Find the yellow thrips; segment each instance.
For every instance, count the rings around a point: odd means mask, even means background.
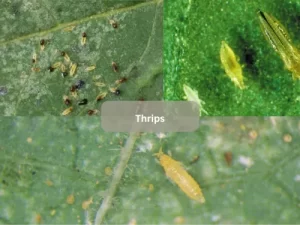
[[[81,45],[85,45],[86,43],[86,37],[82,37],[81,40]]]
[[[279,53],[280,56],[284,62],[285,66],[288,70],[292,72],[293,79],[300,79],[300,54],[297,48],[294,47],[285,28],[277,19],[270,15],[262,11],[258,11],[259,20],[261,29],[266,39],[271,45],[275,51]]]
[[[64,59],[68,64],[70,62],[70,58],[67,53],[64,53]]]
[[[37,54],[35,52],[32,57],[33,64],[34,63],[38,62],[37,61]]]
[[[88,72],[94,70],[96,67],[97,66],[90,66],[86,68],[86,69],[84,70]]]
[[[61,63],[60,66],[61,71],[64,72],[66,71],[66,69],[65,65]]]
[[[106,86],[105,83],[101,82],[95,82],[95,85],[99,87],[105,87]]]
[[[102,100],[106,97],[107,93],[108,92],[102,92],[104,93],[100,93],[96,98],[96,101],[101,101]]]
[[[162,152],[162,148],[160,148],[159,152],[153,155],[157,156],[159,160],[161,165],[164,169],[167,177],[168,177],[177,184],[180,188],[188,197],[201,203],[205,203],[205,199],[203,195],[199,185],[198,184],[187,172],[183,167],[180,162],[176,161],[169,156],[165,154]]]
[[[71,31],[76,27],[74,26],[70,26],[63,29],[63,30],[67,32]]]
[[[73,111],[73,107],[70,107],[66,109],[62,112],[62,116],[63,114],[64,116],[69,114]]]
[[[208,114],[206,110],[204,110],[203,106],[205,103],[205,102],[201,100],[198,96],[198,92],[195,90],[194,90],[187,85],[185,83],[183,86],[183,90],[185,94],[185,97],[183,97],[189,101],[192,101],[197,103],[199,106],[199,113],[200,117],[203,111],[206,114]]]
[[[34,67],[33,67],[30,69],[34,72],[40,72],[40,68]]]
[[[70,76],[73,76],[75,73],[77,68],[77,64],[75,63],[71,63],[70,68]]]
[[[222,41],[220,52],[220,57],[221,61],[226,73],[234,84],[241,89],[244,89],[245,87],[243,80],[242,69],[242,68],[237,59],[233,51],[228,45],[225,41]]]
[[[62,63],[61,62],[57,62],[53,64],[52,67],[52,68],[56,68],[61,67]]]

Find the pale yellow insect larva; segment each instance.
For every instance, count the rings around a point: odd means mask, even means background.
[[[70,76],[73,76],[75,73],[77,68],[77,64],[75,63],[71,63],[70,68]]]
[[[81,45],[85,45],[86,44],[87,36],[86,32],[83,32],[82,34],[81,41]]]
[[[64,31],[68,32],[72,31],[75,27],[76,26],[71,26],[67,27],[63,29]]]
[[[109,23],[113,26],[112,27],[116,29],[117,27],[118,29],[118,25],[116,21],[111,19],[110,21],[109,19]]]
[[[57,62],[53,64],[52,67],[53,68],[57,68],[61,67],[62,63],[61,62]]]
[[[68,64],[70,62],[70,58],[67,53],[63,52],[64,59]]]
[[[42,52],[45,48],[46,41],[43,39],[41,40],[40,41],[40,49]]]
[[[100,93],[96,98],[96,100],[97,102],[102,100],[106,97],[107,93],[108,92],[102,92],[104,93]]]
[[[101,82],[95,82],[95,85],[99,87],[105,87],[106,86],[105,83]]]
[[[68,107],[70,108],[65,109],[62,113],[63,116],[70,114],[73,110],[73,107]]]
[[[200,187],[196,181],[191,177],[183,167],[180,162],[176,161],[169,156],[167,155],[162,152],[162,148],[160,148],[159,152],[155,154],[154,155],[158,157],[159,160],[161,165],[164,169],[167,177],[168,177],[177,184],[180,188],[188,197],[201,203],[205,203],[205,199],[203,195]]]
[[[34,67],[33,67],[30,69],[34,72],[40,72],[40,68]]]
[[[76,99],[77,99],[78,95],[77,91],[76,90],[71,92],[71,96]]]
[[[36,63],[37,61],[37,54],[35,52],[32,57],[32,63]]]
[[[60,65],[60,69],[63,73],[64,71],[65,73],[66,69],[65,65],[61,63]]]
[[[90,66],[85,69],[85,71],[89,72],[90,71],[95,70],[96,66],[94,65],[92,66]]]
[[[220,52],[220,58],[223,66],[227,75],[235,85],[241,89],[244,89],[245,87],[243,80],[242,69],[242,68],[237,59],[233,51],[228,45],[225,41],[222,41]]]
[[[203,107],[203,105],[206,103],[200,99],[198,95],[198,92],[195,90],[194,90],[187,85],[185,83],[183,86],[183,90],[185,94],[185,96],[184,98],[188,101],[192,101],[197,103],[198,106],[199,104],[199,114],[201,117],[202,113],[202,112],[206,114],[208,114],[208,113]]]
[[[266,39],[271,45],[275,51],[279,53],[280,56],[284,62],[285,66],[288,70],[292,72],[293,79],[300,79],[300,54],[297,48],[293,46],[290,38],[285,28],[277,19],[270,15],[262,11],[258,11],[259,20],[261,29]]]

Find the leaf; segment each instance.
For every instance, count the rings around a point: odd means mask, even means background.
[[[296,224],[299,220],[300,193],[299,170],[300,156],[298,148],[299,144],[299,118],[293,117],[203,117],[200,122],[200,129],[193,133],[141,134],[137,140],[130,159],[118,184],[109,209],[106,213],[102,224],[126,224],[135,220],[137,224],[175,224],[183,221],[188,224]],[[0,133],[0,222],[6,224],[33,224],[40,220],[45,224],[81,224],[94,223],[95,215],[107,194],[111,189],[111,182],[115,174],[116,167],[122,160],[122,152],[129,135],[124,133],[106,133],[99,129],[99,122],[97,118],[26,117],[1,117],[0,122],[4,131]],[[164,152],[183,164],[187,170],[200,185],[206,200],[206,204],[200,204],[190,199],[174,184],[169,181],[154,155],[158,151],[161,145]],[[232,165],[228,165],[224,157],[225,152],[232,152]],[[81,205],[92,197],[92,202],[85,211]],[[250,158],[253,162],[253,166],[245,164],[241,157]],[[113,171],[113,176],[106,175],[105,167],[110,167]],[[200,160],[190,163],[198,154]]]
[[[287,29],[296,48],[300,46],[299,31],[300,24],[298,16],[299,12],[298,1],[273,1],[269,0],[263,1],[240,1],[236,2],[181,0],[179,1],[166,1],[164,11],[164,96],[165,100],[182,100],[184,95],[182,85],[187,83],[193,84],[193,88],[197,90],[202,100],[206,103],[205,108],[211,116],[237,115],[254,116],[275,115],[279,116],[300,115],[300,106],[297,100],[300,95],[300,80],[293,80],[292,73],[286,69],[283,61],[266,40],[261,30],[257,10],[260,9],[276,17]],[[248,88],[241,90],[235,86],[222,67],[220,56],[221,41],[225,41],[232,49],[236,56],[240,58],[239,62],[243,67],[244,84]]]
[[[105,100],[137,100],[141,98],[148,100],[158,100],[162,98],[162,2],[157,0],[149,1],[89,1],[83,2],[75,1],[58,1],[28,2],[17,1],[13,4],[6,3],[2,13],[4,22],[0,39],[0,86],[7,89],[6,95],[0,96],[0,113],[6,116],[17,115],[32,116],[49,115],[60,115],[68,106],[64,105],[63,96],[68,94],[75,110],[69,115],[86,115],[89,109],[98,109]],[[66,52],[72,62],[78,64],[74,76],[61,77],[61,67],[55,68],[53,72],[49,72],[48,68],[60,62],[65,65],[63,71],[69,72],[69,66],[70,62],[66,62],[61,55],[61,51]],[[79,93],[77,98],[71,97],[70,88],[82,79],[86,85],[76,92]],[[97,102],[95,97],[104,92],[109,93],[104,100]],[[124,77],[128,78],[127,82],[116,86],[116,81]],[[84,106],[78,106],[78,102],[84,98],[88,99],[88,104]],[[81,45],[82,32],[86,33],[86,45]],[[42,52],[40,44],[41,39],[45,40],[44,50]],[[120,91],[120,96],[112,93],[117,87]],[[96,66],[95,70],[86,71],[86,67]],[[98,82],[105,83],[106,87],[97,87]],[[32,63],[32,58],[35,53],[37,57],[36,63]],[[112,67],[114,61],[119,71],[115,71]],[[112,25],[113,21],[118,25],[115,29]]]

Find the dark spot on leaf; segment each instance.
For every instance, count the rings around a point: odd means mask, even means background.
[[[77,103],[79,104],[77,105],[85,105],[89,102],[88,101],[87,99],[83,99]]]
[[[36,173],[36,171],[32,171],[32,175],[35,175]]]
[[[49,72],[52,72],[56,69],[51,66],[48,67]]]
[[[69,74],[67,72],[63,72],[61,73],[62,77],[65,77]]]
[[[120,95],[121,93],[122,92],[118,89],[116,90],[115,90],[114,94],[116,95]]]
[[[81,89],[85,84],[86,83],[82,80],[78,80],[80,81],[77,81],[75,85],[76,87],[76,89]]]
[[[71,92],[75,92],[77,88],[77,86],[76,85],[72,85],[70,89]]]
[[[0,86],[0,96],[3,96],[7,94],[8,92],[7,88],[3,86]]]
[[[67,98],[67,99],[64,100],[65,105],[70,105],[71,104],[71,100]]]

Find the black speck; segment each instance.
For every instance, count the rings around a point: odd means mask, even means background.
[[[82,34],[82,38],[83,36],[84,38],[88,36],[87,35],[84,31]]]
[[[120,95],[121,93],[122,92],[118,89],[113,93],[116,95]]]
[[[77,103],[79,104],[77,105],[85,105],[89,102],[88,101],[87,99],[83,99]]]
[[[51,65],[50,67],[48,67],[49,72],[53,72],[55,69],[55,67],[54,69]]]
[[[40,42],[40,45],[44,45],[45,44],[45,40],[43,38]]]
[[[63,51],[61,52],[61,56],[65,56],[66,53]]]
[[[72,85],[70,89],[71,92],[75,92],[77,88],[77,86],[76,85]]]
[[[70,105],[71,104],[71,100],[69,99],[67,99],[64,101],[65,105]]]
[[[66,72],[62,72],[61,75],[63,77],[65,77],[69,74]]]
[[[80,80],[78,81],[77,81],[75,85],[76,87],[76,89],[81,89],[85,84],[85,82],[81,80]]]

